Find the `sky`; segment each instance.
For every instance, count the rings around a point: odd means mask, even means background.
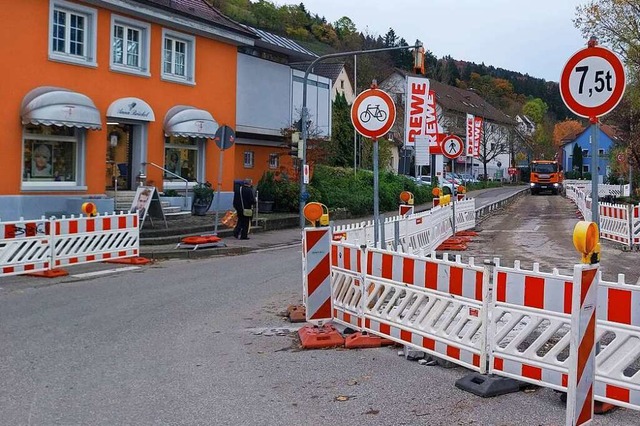
[[[310,13],[325,17],[327,21],[333,23],[343,16],[350,17],[359,31],[373,35],[384,35],[392,27],[397,35],[412,45],[418,38],[438,59],[449,54],[455,59],[490,65],[552,81],[558,81],[563,67],[571,55],[586,45],[586,41],[573,24],[576,6],[587,3],[586,0],[372,0],[271,0],[278,5],[303,3]]]

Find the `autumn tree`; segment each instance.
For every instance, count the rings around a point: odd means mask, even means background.
[[[553,132],[553,142],[555,147],[560,147],[564,138],[568,136],[580,133],[584,128],[580,122],[576,120],[566,120],[555,124]]]

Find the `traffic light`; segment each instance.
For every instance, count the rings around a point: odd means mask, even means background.
[[[291,139],[289,155],[293,157],[303,158],[302,157],[302,140],[299,132],[295,132],[291,134]]]
[[[414,63],[413,68],[415,73],[418,73],[424,75],[425,73],[425,48],[421,46],[414,50],[413,54],[414,58]]]

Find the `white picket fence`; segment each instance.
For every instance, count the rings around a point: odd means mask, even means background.
[[[78,216],[34,220],[28,221],[0,222],[0,277],[51,270],[64,266],[139,256],[139,240],[138,215],[134,213],[114,213],[94,217]]]

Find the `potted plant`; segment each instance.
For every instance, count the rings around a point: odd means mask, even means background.
[[[268,213],[272,212],[276,194],[276,182],[274,173],[270,171],[266,171],[259,181],[257,186],[258,196],[258,212]]]
[[[214,196],[214,191],[210,182],[202,183],[198,182],[192,187],[193,197],[191,209],[192,214],[199,216],[204,216],[209,209],[212,203]]]

